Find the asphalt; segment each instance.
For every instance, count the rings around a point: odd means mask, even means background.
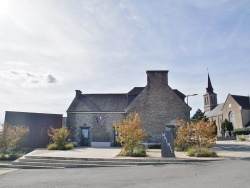
[[[71,158],[103,160],[109,160],[118,159],[123,160],[128,159],[136,161],[140,160],[141,161],[155,161],[164,160],[175,161],[173,160],[179,161],[192,162],[196,161],[209,160],[222,160],[228,158],[250,158],[250,142],[239,142],[229,140],[231,141],[217,141],[215,146],[212,149],[216,151],[219,157],[211,158],[204,158],[190,157],[184,152],[175,152],[176,157],[171,159],[167,158],[161,158],[161,149],[147,149],[147,157],[122,157],[118,156],[118,155],[122,148],[104,148],[82,147],[77,147],[71,150],[62,151],[56,150],[48,150],[43,148],[37,149],[25,155],[29,157],[54,158],[67,158],[67,159]],[[9,172],[14,169],[9,169],[3,167],[6,166],[12,162],[0,162],[0,174]]]

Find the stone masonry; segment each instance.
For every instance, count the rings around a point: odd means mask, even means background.
[[[105,144],[110,143],[109,146],[114,146],[115,140],[115,134],[113,124],[113,122],[119,122],[125,117],[127,113],[131,113],[138,112],[141,116],[143,127],[150,138],[155,138],[156,140],[160,140],[160,135],[166,129],[166,125],[174,120],[181,119],[188,120],[191,108],[184,102],[185,95],[177,90],[172,90],[168,84],[168,71],[147,71],[147,87],[136,87],[126,94],[82,94],[81,90],[76,90],[76,95],[67,111],[68,116],[67,119],[67,125],[70,129],[75,141],[81,144],[81,138],[82,130],[86,128],[89,132],[88,137],[88,145],[91,146],[96,143]]]
[[[152,137],[159,141],[160,135],[166,128],[166,124],[174,120],[181,119],[188,120],[189,118],[190,107],[175,94],[168,84],[168,71],[147,71],[147,85],[145,88],[131,104],[127,107],[127,113],[138,112],[141,117],[143,126],[145,130],[149,137]]]

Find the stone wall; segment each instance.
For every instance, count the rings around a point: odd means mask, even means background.
[[[79,130],[84,127],[89,127],[90,138],[90,142],[111,142],[111,145],[115,144],[114,143],[114,135],[113,122],[121,121],[125,114],[119,113],[68,113],[67,124],[68,127],[74,127],[75,130],[73,132],[74,137],[74,141],[78,142],[80,141],[79,136]]]
[[[189,120],[189,115],[190,109],[185,102],[182,101],[173,91],[168,85],[167,77],[168,71],[148,71],[148,83],[144,90],[140,93],[138,97],[131,103],[127,109],[128,113],[134,112],[138,112],[141,116],[143,127],[149,136],[156,139],[160,139],[160,135],[163,130],[164,132],[166,128],[166,124],[173,120],[180,119]]]
[[[222,112],[223,110],[223,122],[225,119],[229,120],[229,112],[232,111],[234,115],[235,121],[234,125],[234,129],[238,128],[242,128],[242,123],[241,106],[230,96],[232,95],[228,95],[227,99],[225,103]]]
[[[218,116],[209,117],[209,119],[208,117],[209,121],[215,121],[215,123],[217,127],[217,135],[220,136],[221,136],[222,132],[221,131],[221,124],[223,123],[223,119],[222,115],[218,115]]]

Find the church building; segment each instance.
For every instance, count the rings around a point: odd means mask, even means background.
[[[77,142],[82,146],[90,146],[95,147],[100,146],[104,146],[108,147],[117,145],[115,139],[116,134],[112,123],[121,121],[127,114],[137,112],[141,117],[143,128],[146,132],[149,139],[160,140],[160,134],[166,130],[166,125],[179,119],[189,120],[190,112],[191,108],[185,103],[185,95],[179,91],[171,88],[168,84],[168,70],[161,70],[159,71],[147,71],[147,85],[144,87],[135,87],[127,93],[109,94],[83,94],[80,90],[76,90],[76,94],[67,111],[67,125],[70,129],[73,137],[73,141]]]
[[[205,116],[211,121],[215,121],[216,125],[217,125],[218,131],[217,131],[220,137],[221,131],[221,126],[224,120],[226,119],[233,124],[234,129],[242,128],[250,126],[250,100],[249,96],[247,96],[233,95],[229,93],[224,103],[218,104],[217,101],[217,95],[218,94],[214,93],[209,74],[208,75],[208,86],[206,89],[206,94],[203,95],[204,101],[204,108]]]

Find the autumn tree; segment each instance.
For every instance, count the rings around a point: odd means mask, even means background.
[[[141,144],[142,140],[146,137],[146,133],[145,132],[142,128],[142,123],[140,117],[138,113],[130,113],[120,122],[115,122],[114,125],[115,130],[118,134],[116,137],[116,141],[120,143],[121,144],[126,155],[132,156],[134,148],[140,144]]]
[[[56,146],[56,149],[60,150],[67,149],[65,148],[68,142],[67,141],[67,137],[69,136],[70,132],[67,128],[63,128],[65,127],[59,129],[51,127],[50,126],[50,130],[48,130],[48,134],[51,138],[53,142]]]
[[[26,142],[28,138],[29,132],[29,128],[26,126],[13,126],[6,123],[2,125],[2,129],[0,133],[0,149],[1,149],[4,154],[8,148],[21,148]]]
[[[216,126],[215,127],[214,122],[206,122],[203,118],[203,120],[197,122],[193,122],[187,123],[184,121],[180,121],[180,126],[178,130],[177,131],[177,136],[175,142],[178,148],[179,147],[184,150],[188,148],[189,147],[193,147],[198,151],[202,148],[207,148],[211,147],[215,144],[216,140],[216,135],[214,134]]]

